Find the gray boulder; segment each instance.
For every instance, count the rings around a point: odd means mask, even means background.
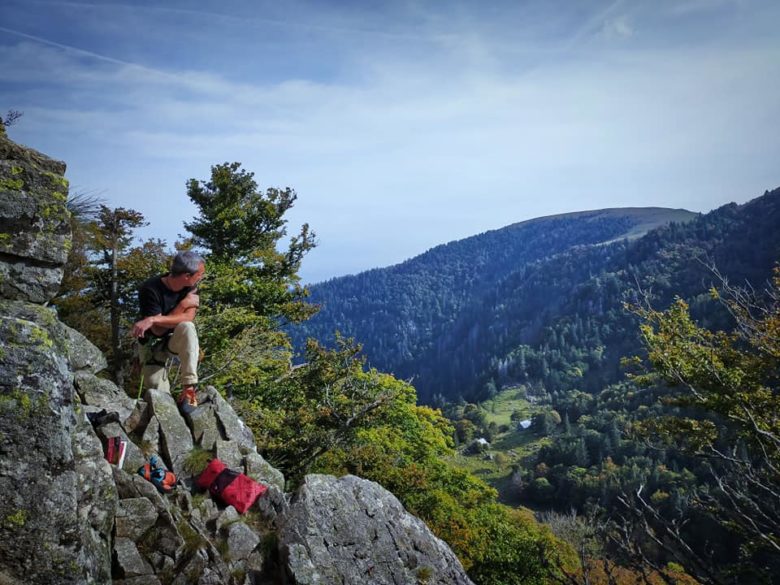
[[[327,583],[393,585],[423,581],[430,584],[471,584],[457,558],[447,545],[433,534],[422,521],[406,512],[394,495],[375,483],[352,476],[339,478],[323,475],[308,475],[293,501],[279,531],[280,549],[289,576],[299,585]]]
[[[90,407],[87,411],[99,411],[104,409],[110,412],[117,412],[121,421],[128,419],[135,409],[135,401],[128,396],[124,391],[119,389],[112,381],[100,378],[88,371],[80,371],[75,374],[74,381],[82,403]]]
[[[4,132],[0,130],[0,297],[39,303],[50,300],[59,288],[70,242],[70,216],[66,206],[68,183],[64,178],[65,164],[51,159],[42,154],[12,142]]]
[[[185,542],[178,528],[179,523],[175,514],[176,510],[169,502],[152,484],[136,474],[130,474],[114,467],[113,471],[123,511],[118,512],[117,523],[117,536],[121,528],[123,532],[139,532],[155,517],[153,528],[144,530],[141,537],[135,539],[136,542],[143,542],[143,549],[151,555],[147,561],[154,561],[154,566],[166,566],[166,560],[156,561],[154,557],[166,557],[172,564]],[[127,515],[130,510],[142,511],[143,519],[132,519]],[[144,499],[151,504],[151,508],[139,501]],[[131,501],[129,505],[124,504]]]
[[[117,490],[120,499],[146,498],[152,502],[158,511],[166,509],[164,501],[154,485],[144,479],[139,475],[134,472],[124,471],[112,466],[113,477]]]
[[[275,486],[271,484],[265,493],[255,501],[254,507],[271,526],[277,526],[279,522],[279,518],[284,516],[287,512],[289,508],[289,504],[284,493]]]
[[[243,522],[239,521],[231,524],[224,530],[229,558],[234,561],[247,559],[256,548],[260,542],[259,536],[248,526]]]
[[[285,479],[283,474],[271,465],[257,452],[248,452],[244,459],[245,465],[245,474],[256,481],[272,486],[283,492],[285,485]]]
[[[233,506],[228,506],[218,514],[214,521],[214,528],[216,532],[219,532],[231,525],[239,521],[241,517]]]
[[[127,433],[134,433],[139,436],[143,434],[149,422],[151,415],[148,405],[144,400],[135,400],[133,411],[123,422],[123,426]]]
[[[184,463],[187,457],[193,449],[193,442],[190,430],[179,412],[174,398],[167,392],[151,389],[145,393],[145,400],[149,405],[153,414],[159,423],[159,444],[160,452],[168,467],[178,476],[182,476],[184,472]]]
[[[160,424],[156,416],[152,416],[146,425],[141,436],[141,445],[143,451],[149,454],[160,452]]]
[[[158,513],[154,505],[150,499],[142,497],[137,498],[129,498],[120,501],[116,516],[116,537],[120,537],[129,538],[136,541],[142,537],[150,528],[156,524],[158,517]]]
[[[216,415],[214,403],[206,403],[198,406],[193,412],[188,415],[194,442],[199,445],[202,449],[211,451],[214,450],[218,440],[221,440],[221,436]]]
[[[214,405],[214,412],[223,432],[221,434],[223,439],[234,441],[239,445],[242,453],[246,453],[252,451],[256,451],[256,444],[252,432],[238,416],[232,407],[213,386],[208,386],[205,390],[200,393],[199,400],[205,403],[210,403]]]
[[[118,499],[111,467],[103,457],[102,445],[90,425],[85,418],[79,417],[72,442],[76,475],[78,479],[79,505],[79,513],[87,519],[93,530],[83,532],[82,537],[89,540],[94,556],[107,556],[108,548],[105,536],[111,533]]]
[[[115,568],[118,574],[122,577],[134,577],[150,575],[154,573],[152,566],[145,560],[138,550],[137,546],[131,539],[122,537],[116,537],[114,544]]]
[[[230,468],[237,468],[241,467],[244,459],[237,442],[218,439],[215,446],[216,457],[225,463]]]
[[[78,373],[79,372],[85,371],[95,374],[107,368],[107,361],[102,352],[83,335],[76,330],[58,321],[57,322],[58,331],[55,337],[64,339],[64,347],[68,356],[71,370]]]

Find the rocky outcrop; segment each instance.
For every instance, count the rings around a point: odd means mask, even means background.
[[[59,286],[70,243],[70,223],[66,203],[68,184],[64,178],[65,164],[51,159],[35,151],[16,144],[9,140],[4,132],[0,132],[0,297],[39,303],[52,299]]]
[[[257,585],[308,583],[469,583],[457,560],[444,543],[434,537],[421,521],[406,513],[395,498],[376,484],[352,477],[309,476],[296,496],[285,494],[285,477],[261,456],[249,429],[215,387],[198,393],[199,407],[182,417],[170,393],[150,389],[141,397],[132,397],[100,375],[107,362],[101,352],[77,332],[64,325],[45,304],[57,290],[68,247],[64,165],[9,141],[0,130],[0,494],[0,584]],[[244,517],[194,489],[194,476],[211,456],[218,456],[230,466],[270,486]],[[136,472],[155,453],[180,480],[170,493],[162,494]],[[104,457],[104,445],[116,436],[128,444],[123,468],[109,464]]]
[[[457,558],[445,543],[434,536],[423,522],[406,512],[398,500],[376,483],[352,476],[336,477],[324,475],[308,475],[283,520],[279,535],[281,550],[291,577],[298,584],[342,583],[357,584],[365,583],[394,585],[404,583],[471,584]]]

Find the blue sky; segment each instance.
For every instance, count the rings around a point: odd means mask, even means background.
[[[67,162],[72,189],[100,193],[110,205],[137,208],[151,224],[140,235],[174,241],[194,212],[184,193],[187,178],[207,179],[211,164],[236,160],[255,173],[260,186],[294,187],[300,197],[289,216],[291,234],[308,221],[320,244],[305,260],[301,275],[307,283],[402,261],[433,246],[526,219],[563,212],[622,206],[662,206],[707,211],[730,201],[744,202],[780,184],[780,3],[775,0],[544,1],[442,2],[419,1],[267,2],[251,0],[137,2],[0,0],[0,110],[23,110],[24,116],[9,132],[14,139]]]

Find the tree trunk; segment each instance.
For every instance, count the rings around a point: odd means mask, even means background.
[[[121,351],[119,330],[120,326],[120,319],[118,297],[118,270],[117,265],[119,230],[118,219],[115,214],[112,229],[112,244],[110,270],[110,310],[111,332],[112,364],[112,376],[119,387],[123,387],[124,382],[122,372],[122,355]]]

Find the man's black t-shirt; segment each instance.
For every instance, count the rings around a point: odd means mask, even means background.
[[[155,315],[166,315],[170,313],[187,294],[195,289],[195,287],[186,287],[183,289],[175,292],[171,290],[163,283],[162,278],[169,275],[168,274],[152,277],[140,285],[138,292],[141,317],[143,318]],[[153,335],[150,329],[148,334]]]

